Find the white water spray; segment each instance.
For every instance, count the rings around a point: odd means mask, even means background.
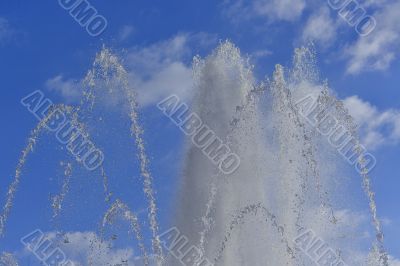
[[[201,255],[218,265],[240,266],[245,265],[311,265],[307,255],[295,247],[293,240],[306,228],[318,226],[321,234],[333,243],[341,255],[350,239],[341,240],[334,230],[340,222],[335,213],[344,207],[337,203],[337,195],[332,194],[332,178],[339,174],[333,165],[345,166],[345,162],[326,160],[325,152],[333,150],[318,135],[316,130],[306,125],[295,106],[296,100],[311,92],[318,94],[318,104],[325,105],[330,102],[330,109],[356,138],[356,127],[341,103],[331,93],[326,83],[319,82],[313,55],[308,48],[296,49],[292,70],[278,65],[272,77],[258,84],[252,74],[252,67],[231,42],[224,42],[210,55],[203,59],[196,57],[193,66],[196,93],[193,102],[193,110],[241,159],[241,165],[237,171],[227,176],[220,172],[209,160],[199,148],[188,141],[186,147],[185,166],[180,184],[175,224],[191,243],[199,248]],[[134,139],[139,165],[139,172],[143,180],[143,190],[148,206],[148,218],[152,244],[152,255],[147,251],[139,218],[119,199],[109,206],[102,222],[102,230],[120,216],[130,224],[130,229],[135,235],[145,265],[151,265],[150,257],[154,256],[158,265],[176,265],[176,260],[170,256],[165,261],[158,233],[157,205],[154,189],[154,180],[150,170],[150,161],[145,146],[143,128],[139,122],[139,111],[136,94],[128,84],[128,74],[117,57],[108,49],[102,48],[84,81],[85,87],[84,96],[79,107],[75,108],[64,106],[60,107],[72,117],[75,125],[88,135],[85,123],[94,117],[92,110],[99,102],[99,94],[105,93],[111,97],[122,97],[127,104],[131,135]],[[348,253],[343,259],[350,265],[388,266],[388,257],[383,245],[383,236],[370,179],[364,167],[361,172],[363,187],[366,193],[376,237],[372,244],[372,251],[360,260],[354,262]],[[18,163],[14,179],[9,188],[0,221],[0,234],[5,233],[5,228],[21,178],[21,172],[49,117],[45,117],[33,131]],[[64,200],[69,190],[72,165],[67,165],[64,182],[60,193],[53,201],[54,219],[60,216]],[[114,179],[107,174],[103,165],[100,170],[106,205],[118,191],[110,191],[109,183]],[[359,164],[363,165],[364,160],[361,156]]]

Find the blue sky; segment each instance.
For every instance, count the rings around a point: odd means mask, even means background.
[[[195,54],[206,55],[222,40],[229,39],[251,58],[257,78],[270,76],[276,64],[290,65],[294,48],[314,41],[321,77],[328,80],[330,86],[345,103],[361,127],[362,140],[377,158],[377,166],[372,174],[379,215],[384,221],[383,226],[386,237],[386,245],[391,255],[400,259],[400,214],[398,210],[400,177],[397,169],[400,149],[400,92],[398,88],[400,60],[400,5],[398,1],[386,0],[367,0],[358,2],[378,21],[375,30],[366,37],[360,37],[356,32],[326,1],[306,0],[263,0],[245,1],[239,0],[205,1],[154,1],[129,0],[106,1],[93,0],[89,2],[109,21],[105,32],[97,37],[92,37],[55,1],[2,0],[0,4],[0,68],[1,78],[0,117],[1,128],[0,151],[0,204],[12,179],[18,159],[36,120],[20,103],[20,99],[36,89],[43,90],[54,102],[75,103],[81,94],[77,81],[82,79],[90,67],[97,52],[105,45],[123,55],[124,63],[135,73],[131,76],[136,79],[145,118],[146,139],[154,162],[152,166],[155,177],[161,174],[165,176],[157,186],[161,204],[161,222],[167,222],[174,185],[174,180],[179,170],[179,163],[173,166],[162,160],[178,161],[182,144],[181,138],[166,144],[160,139],[182,134],[172,127],[166,135],[160,136],[156,133],[167,121],[153,113],[154,104],[166,94],[174,93],[189,98],[191,94],[191,59]],[[52,160],[54,153],[61,153],[44,144],[29,160],[23,172],[23,182],[17,196],[16,206],[11,215],[5,238],[0,239],[0,251],[14,251],[22,248],[18,238],[37,228],[47,231],[52,231],[44,205],[48,200],[50,191],[56,189],[57,183],[46,182],[52,176],[59,175],[61,171],[57,160]],[[77,227],[70,225],[71,230],[88,231],[94,222],[82,219]]]

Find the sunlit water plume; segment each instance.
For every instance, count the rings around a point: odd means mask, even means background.
[[[296,101],[309,94],[316,95],[319,105],[326,107],[352,135],[357,136],[356,126],[341,102],[337,100],[326,82],[320,82],[312,48],[296,49],[292,67],[287,68],[277,65],[271,78],[258,83],[249,62],[231,42],[223,42],[207,58],[194,57],[193,70],[195,94],[192,100],[192,111],[241,158],[241,164],[237,171],[229,175],[223,174],[190,139],[186,140],[184,162],[172,222],[191,243],[199,248],[201,254],[215,265],[241,266],[246,265],[313,265],[310,257],[297,247],[293,240],[306,230],[311,229],[333,249],[347,265],[388,266],[388,258],[383,245],[383,235],[367,170],[362,170],[360,182],[367,196],[368,204],[362,208],[365,213],[369,206],[373,228],[360,224],[349,224],[348,215],[360,212],[359,208],[348,203],[353,199],[347,185],[356,182],[342,176],[356,176],[356,173],[316,129],[306,123],[296,106]],[[129,84],[128,74],[117,56],[105,47],[97,55],[93,66],[82,83],[85,87],[79,107],[57,105],[86,136],[101,139],[101,135],[113,135],[112,128],[106,124],[108,119],[120,121],[120,114],[124,115],[121,121],[129,122],[128,131],[124,133],[131,136],[137,159],[138,172],[130,174],[141,176],[143,193],[147,206],[147,223],[141,220],[137,212],[142,206],[127,199],[121,200],[114,198],[119,196],[112,184],[119,176],[118,166],[114,169],[106,164],[90,175],[99,178],[104,199],[100,202],[104,208],[99,234],[105,238],[104,231],[118,220],[124,220],[128,223],[144,265],[180,265],[178,261],[167,250],[163,250],[159,235],[158,207],[154,188],[157,184],[157,178],[152,175],[150,161],[144,139],[145,134],[139,116],[137,93]],[[5,229],[21,179],[21,175],[28,156],[32,151],[51,116],[49,114],[33,131],[18,163],[14,179],[9,187],[0,219],[0,234],[6,233]],[[66,162],[60,191],[52,200],[53,218],[58,220],[73,183],[74,168],[71,164]],[[102,110],[110,105],[118,106],[121,113],[113,113],[107,117]],[[368,239],[371,243],[366,247],[362,232],[366,230],[377,237]],[[0,260],[11,260],[12,256],[4,252]],[[146,243],[149,235],[151,244]],[[99,130],[93,135],[93,128]],[[361,166],[364,160],[360,157]]]
[[[277,64],[273,77],[257,84],[252,73],[252,67],[235,46],[227,42],[222,44],[209,56],[204,59],[196,58],[194,62],[195,93],[192,110],[198,114],[203,122],[215,131],[241,157],[241,165],[236,172],[228,176],[216,172],[215,168],[195,145],[188,141],[177,209],[177,226],[194,244],[198,244],[201,251],[217,265],[267,265],[309,265],[313,263],[305,252],[301,251],[294,245],[293,240],[306,229],[312,229],[331,246],[348,265],[388,265],[388,258],[383,246],[383,235],[376,212],[376,207],[367,171],[361,171],[362,182],[369,202],[376,238],[371,240],[369,256],[367,247],[363,252],[361,225],[345,225],[342,213],[344,209],[351,210],[354,206],[344,204],[340,198],[352,199],[352,195],[340,188],[351,181],[342,178],[347,168],[347,175],[357,176],[355,171],[347,163],[316,130],[307,124],[296,106],[296,102],[310,93],[317,97],[319,104],[325,106],[327,101],[333,103],[327,111],[332,111],[344,127],[356,137],[356,126],[341,102],[334,97],[326,82],[321,82],[315,64],[315,57],[311,48],[296,49],[292,68],[285,68]],[[237,211],[258,203],[276,218],[275,224],[281,226],[281,231],[274,229],[249,212],[242,214],[249,217],[238,224],[233,233],[229,222]],[[355,237],[342,237],[350,230]]]

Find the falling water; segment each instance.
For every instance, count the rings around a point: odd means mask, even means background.
[[[101,166],[101,174],[103,178],[103,186],[105,198],[106,203],[107,202],[109,202],[113,194],[110,190],[109,187],[109,181],[108,176],[105,171],[103,166]]]
[[[206,58],[194,57],[193,68],[195,92],[192,109],[211,130],[229,146],[231,150],[240,156],[241,163],[237,171],[229,175],[222,173],[200,150],[213,140],[209,138],[200,149],[188,139],[185,147],[184,166],[178,190],[178,202],[175,207],[174,224],[191,243],[199,248],[200,254],[216,265],[252,265],[310,265],[310,261],[306,254],[297,248],[293,240],[307,228],[313,228],[342,255],[352,240],[356,247],[360,242],[356,239],[342,239],[336,234],[343,226],[336,214],[346,207],[337,198],[344,197],[351,199],[351,195],[339,195],[334,184],[345,186],[348,181],[337,178],[342,174],[338,169],[346,168],[346,162],[331,156],[335,151],[318,133],[316,129],[306,123],[296,106],[298,100],[311,93],[317,96],[317,105],[326,107],[353,136],[357,136],[357,128],[341,102],[334,97],[326,82],[320,82],[313,52],[310,48],[296,49],[292,68],[277,65],[272,77],[257,83],[253,73],[253,67],[239,49],[229,42],[224,42]],[[136,91],[128,83],[128,73],[122,65],[120,59],[104,47],[97,55],[92,68],[82,83],[84,87],[82,99],[78,107],[58,105],[71,119],[72,123],[89,137],[88,124],[97,119],[94,109],[102,104],[101,96],[116,98],[126,104],[125,116],[130,123],[130,134],[134,141],[143,191],[148,207],[148,225],[151,236],[152,251],[148,252],[140,219],[123,201],[114,199],[118,193],[109,186],[116,178],[104,164],[94,174],[101,178],[105,201],[101,201],[107,209],[102,221],[101,233],[119,217],[128,222],[138,244],[144,265],[151,265],[151,257],[155,257],[157,265],[176,265],[177,261],[171,255],[164,256],[159,237],[158,209],[154,188],[157,183],[150,170],[150,161],[145,145],[143,127],[140,123]],[[371,250],[362,260],[354,261],[348,253],[344,258],[348,265],[388,266],[388,257],[383,245],[383,235],[369,175],[359,148],[362,184],[367,197],[376,237],[371,244]],[[16,168],[14,179],[9,187],[0,219],[0,235],[5,234],[5,228],[21,178],[22,171],[29,155],[33,150],[51,116],[50,112],[33,130]],[[66,163],[63,183],[59,194],[52,200],[53,218],[59,217],[71,185],[72,163]],[[18,265],[9,253],[2,253],[1,262],[7,261],[11,265]],[[317,118],[320,123],[323,118],[321,114]]]
[[[138,241],[140,250],[142,251],[144,265],[149,265],[149,260],[145,246],[143,242],[143,237],[141,231],[140,225],[137,216],[131,211],[130,211],[128,206],[119,200],[116,200],[114,204],[112,204],[110,208],[104,216],[102,224],[102,232],[107,224],[113,224],[113,221],[117,218],[119,213],[122,212],[122,218],[129,222],[131,229],[135,234],[136,238]]]
[[[196,94],[194,100],[193,110],[202,120],[209,127],[214,131],[217,136],[229,143],[230,148],[240,156],[241,164],[238,170],[230,176],[215,175],[215,168],[197,147],[189,145],[186,156],[186,163],[181,188],[180,204],[177,208],[177,226],[194,244],[204,242],[204,256],[211,260],[216,257],[219,248],[232,214],[238,210],[257,202],[268,202],[268,195],[264,189],[265,185],[264,178],[268,178],[268,170],[265,163],[256,164],[257,158],[267,158],[273,154],[265,154],[265,150],[261,149],[264,142],[262,137],[263,133],[260,124],[260,116],[256,101],[250,94],[255,88],[255,81],[253,77],[251,68],[246,60],[242,58],[238,49],[227,41],[215,50],[210,56],[203,60],[197,59],[194,66]],[[240,265],[244,261],[250,265],[254,265],[266,259],[268,248],[259,235],[267,236],[269,232],[265,225],[252,223],[245,230],[238,230],[231,238],[229,247],[226,247],[218,262],[221,265]],[[278,254],[274,256],[284,264],[292,260],[283,254]],[[205,227],[207,235],[203,241],[197,232],[204,232]],[[215,182],[217,190],[211,186]],[[209,218],[211,209],[213,209],[211,219]],[[256,243],[260,244],[257,248],[253,247]],[[240,114],[236,114],[236,110],[241,110]],[[267,210],[271,206],[266,205]],[[240,246],[234,243],[241,243]],[[253,226],[253,230],[248,229]]]
[[[381,223],[377,215],[377,208],[375,200],[375,194],[372,190],[371,181],[369,176],[369,172],[366,164],[366,160],[362,152],[361,144],[357,138],[355,148],[358,155],[359,155],[358,162],[360,165],[360,174],[362,178],[362,182],[363,188],[368,199],[368,204],[369,206],[376,237],[376,241],[373,245],[372,252],[377,254],[377,260],[380,264],[378,265],[388,265],[388,257],[383,244],[384,237],[383,232],[381,227]],[[343,120],[343,122],[347,127],[348,130],[354,134],[353,136],[357,137],[356,126],[353,122],[347,110],[343,108],[343,103],[339,101],[331,95],[330,96],[328,91],[324,91],[320,98],[326,98],[322,102],[332,102],[336,113],[340,114],[347,119]]]
[[[64,200],[69,190],[72,174],[72,164],[70,163],[66,163],[62,162],[61,164],[63,167],[65,163],[64,176],[64,178],[60,194],[53,197],[52,201],[53,215],[53,219],[55,219],[59,216],[63,206]]]
[[[0,236],[4,235],[5,231],[5,226],[11,210],[13,203],[20,181],[22,169],[26,162],[28,154],[32,151],[38,138],[40,132],[44,125],[41,123],[32,131],[31,136],[28,140],[28,144],[22,152],[22,156],[21,156],[16,169],[15,174],[14,180],[9,187],[7,194],[6,202],[3,208],[2,213],[0,217]]]
[[[331,93],[326,82],[319,82],[318,73],[315,67],[315,59],[311,48],[296,49],[292,69],[286,69],[278,64],[272,78],[257,85],[252,74],[252,68],[236,47],[226,41],[205,59],[195,58],[194,63],[195,91],[194,102],[192,109],[202,120],[241,157],[241,165],[236,172],[227,176],[217,170],[202,153],[200,149],[188,140],[183,177],[182,178],[176,224],[193,243],[197,243],[202,255],[210,259],[216,258],[215,265],[264,265],[267,261],[273,265],[309,265],[307,256],[295,247],[293,241],[302,231],[316,223],[323,229],[321,233],[329,232],[338,225],[338,219],[335,214],[341,208],[335,201],[338,197],[329,193],[333,191],[330,177],[341,174],[325,166],[334,164],[345,165],[344,161],[326,161],[320,151],[332,150],[328,143],[324,143],[315,128],[308,126],[296,107],[296,102],[311,92],[319,96],[318,102],[322,104],[328,100],[322,97],[330,97],[330,102],[341,103]],[[228,223],[230,216],[249,206],[259,206],[255,203],[260,201],[264,210],[269,210],[276,215],[275,224],[281,224],[281,230],[273,231],[249,218],[242,222],[236,221],[235,226]],[[363,172],[362,177],[376,231],[376,243],[372,243],[372,251],[369,256],[376,256],[379,265],[388,265],[386,253],[383,246],[381,230],[374,201],[374,195],[371,191],[369,177]],[[356,137],[356,129],[343,105],[337,104],[335,113],[352,134]],[[349,261],[348,264],[361,265],[367,262],[367,254],[362,262]],[[339,244],[336,248],[340,259],[344,247]],[[328,236],[334,246],[337,242],[334,236]],[[282,231],[283,243],[279,244],[279,235]]]
[[[143,189],[148,201],[149,207],[149,220],[153,238],[152,237],[153,251],[157,256],[158,265],[161,265],[163,258],[161,243],[158,234],[157,207],[153,187],[153,178],[149,169],[149,162],[143,138],[143,130],[139,122],[138,107],[135,91],[129,86],[128,79],[128,75],[117,56],[113,55],[109,50],[104,48],[97,56],[93,68],[89,73],[86,79],[86,81],[91,89],[95,86],[97,77],[104,79],[107,85],[113,82],[113,79],[117,81],[118,88],[121,89],[128,102],[129,108],[129,115],[131,122],[131,134],[134,138],[138,153],[137,155],[140,163],[140,173],[143,178]],[[88,90],[85,94],[87,99],[91,102],[90,106],[93,106],[93,102],[95,98],[95,94],[92,90]],[[111,93],[117,93],[114,86],[108,86],[110,94]]]
[[[24,149],[17,165],[15,172],[14,180],[9,187],[6,197],[6,201],[0,216],[0,237],[4,235],[6,223],[13,205],[16,193],[21,180],[21,176],[23,168],[27,160],[28,155],[32,152],[39,138],[39,135],[46,129],[46,125],[51,118],[52,118],[53,112],[50,110],[47,114],[38,124],[32,131],[28,139],[28,143]],[[65,111],[67,113],[71,112],[71,107],[64,105],[56,105],[52,108]]]
[[[229,242],[234,231],[239,225],[245,222],[245,218],[251,215],[257,215],[260,213],[262,217],[267,224],[272,225],[281,237],[281,242],[285,244],[287,253],[294,259],[295,257],[295,252],[291,247],[290,240],[286,239],[285,234],[284,227],[277,223],[276,216],[271,213],[264,207],[263,207],[261,203],[257,203],[259,204],[254,204],[247,206],[240,210],[238,212],[234,217],[229,226],[221,246],[218,250],[217,256],[214,260],[215,264],[217,264],[222,255],[227,244]]]

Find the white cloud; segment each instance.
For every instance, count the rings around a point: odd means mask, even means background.
[[[66,244],[60,247],[66,253],[67,257],[72,259],[78,265],[86,265],[87,261],[91,261],[95,265],[115,265],[124,261],[134,261],[133,250],[129,248],[125,249],[110,249],[111,243],[107,241],[102,241],[98,238],[96,234],[92,233],[84,233],[76,232],[67,234],[70,242],[68,245]]]
[[[64,79],[62,75],[58,75],[46,81],[45,85],[48,90],[57,92],[58,94],[62,96],[64,100],[68,103],[74,103],[78,102],[82,94],[82,89],[79,83],[80,82],[75,81],[71,79]]]
[[[175,94],[185,101],[189,100],[193,92],[193,84],[191,63],[194,55],[200,49],[207,48],[217,43],[216,36],[205,33],[189,34],[191,33],[181,33],[167,40],[162,41],[143,47],[135,47],[128,49],[126,55],[121,60],[126,68],[130,85],[138,92],[138,102],[143,107],[156,103],[167,96]],[[82,88],[81,83],[71,79],[65,79],[61,74],[46,81],[46,88],[57,93],[64,98],[67,103],[77,103],[82,95]],[[124,95],[115,95],[107,98],[105,103],[114,106],[119,103],[124,99]]]
[[[389,226],[393,224],[393,220],[387,217],[382,217],[384,218],[381,218],[382,225],[387,226]]]
[[[391,1],[392,0],[363,0],[365,1],[361,1],[361,3],[365,8],[374,7],[372,8],[381,7],[385,5]]]
[[[343,100],[345,106],[360,127],[361,139],[362,143],[370,150],[376,149],[383,145],[396,144],[400,141],[400,110],[390,109],[383,111],[378,110],[378,108],[365,101],[364,101],[357,96],[351,96]]]
[[[256,60],[267,57],[273,54],[273,52],[269,50],[263,49],[265,50],[258,50],[251,53],[250,56]]]
[[[363,266],[367,265],[371,266],[382,265],[375,262],[379,255],[371,251],[369,244],[373,244],[375,240],[375,232],[373,227],[371,227],[371,217],[369,211],[360,211],[349,209],[340,209],[334,210],[334,215],[337,220],[333,223],[327,222],[321,219],[321,214],[329,216],[331,210],[325,206],[320,206],[317,209],[308,208],[304,216],[307,229],[312,229],[320,239],[321,239],[332,249],[341,251],[342,257],[346,265],[359,266]],[[400,260],[390,255],[389,256],[389,266],[400,266]],[[388,218],[380,219],[383,224],[389,223],[393,222]],[[367,263],[368,259],[372,257],[375,263]]]
[[[123,41],[124,41],[130,37],[135,33],[135,28],[133,26],[129,25],[124,25],[120,30],[118,34],[118,40],[122,42]]]
[[[304,216],[306,228],[315,232],[316,236],[322,240],[330,248],[341,253],[343,261],[348,265],[357,266],[363,266],[367,265],[365,262],[368,256],[368,248],[371,248],[365,243],[373,243],[375,238],[374,229],[371,227],[369,211],[360,211],[349,209],[331,209],[322,205],[316,208],[308,208]],[[324,216],[327,220],[330,215],[332,210],[334,212],[335,222],[329,222],[323,218]],[[370,264],[375,266],[376,264]]]
[[[91,265],[137,265],[138,257],[134,257],[134,252],[132,248],[113,248],[113,244],[112,241],[103,240],[93,232],[73,232],[67,233],[63,236],[60,236],[53,232],[45,233],[46,238],[52,241],[65,255],[67,259],[72,261],[76,266],[87,265],[91,262]],[[19,254],[20,260],[24,260],[24,258],[34,257],[34,254],[26,249]],[[37,259],[36,257],[31,259]],[[124,264],[125,262],[129,264]]]
[[[302,35],[302,41],[305,42],[311,41],[315,42],[319,44],[324,48],[328,47],[335,42],[337,31],[338,26],[334,20],[330,17],[330,11],[328,7],[324,7],[313,13],[308,19],[303,30]]]
[[[386,70],[397,56],[400,48],[400,29],[398,25],[400,24],[400,1],[386,1],[387,3],[381,7],[384,7],[373,14],[377,22],[377,26],[372,33],[365,37],[361,37],[354,43],[347,47],[345,52],[348,59],[347,73],[356,74],[366,71],[381,70]],[[373,1],[370,5],[376,5]]]
[[[225,0],[224,3],[224,8],[223,12],[233,21],[237,21],[241,19],[251,19],[256,17],[260,17],[265,18],[268,22],[283,21],[291,21],[289,22],[297,21],[301,16],[306,7],[306,0],[257,0],[250,2],[251,3],[242,0]]]
[[[0,17],[0,45],[8,42],[14,37],[16,32],[15,31],[11,26],[8,20],[4,18]]]
[[[305,8],[306,4],[305,0],[255,0],[254,3],[254,9],[256,14],[267,17],[272,20],[294,21],[300,18]]]
[[[389,256],[389,265],[392,266],[400,266],[400,260],[395,258],[391,256]]]
[[[7,34],[9,26],[8,21],[5,19],[0,17],[0,39],[1,39]]]
[[[356,74],[367,71],[382,71],[388,69],[393,61],[397,58],[400,50],[400,29],[398,26],[400,23],[400,2],[396,0],[360,0],[360,6],[367,10],[367,15],[371,15],[377,20],[377,25],[373,32],[368,35],[363,37],[359,36],[354,40],[349,40],[348,32],[356,36],[356,29],[348,24],[344,19],[340,17],[339,11],[334,11],[330,16],[330,10],[327,2],[321,3],[309,0],[255,0],[250,2],[242,0],[225,0],[223,6],[223,12],[232,22],[239,23],[245,20],[251,20],[255,18],[263,18],[268,22],[281,22],[283,21],[300,23],[300,40],[303,42],[314,41],[320,45],[324,49],[329,48],[330,45],[340,43],[340,53],[342,53],[342,58],[347,61],[346,72],[350,74]],[[306,15],[308,16],[306,20],[301,19]],[[338,38],[340,33],[344,38]],[[257,23],[253,27],[257,30]]]
[[[160,42],[144,48],[138,47],[130,49],[125,61],[129,70],[131,82],[137,90],[140,104],[144,106],[156,103],[167,96],[172,94],[176,94],[183,100],[188,100],[191,96],[193,92],[193,84],[191,62],[194,53],[193,49],[196,45],[202,47],[207,46],[216,42],[212,35],[204,34],[179,34],[168,40]]]

